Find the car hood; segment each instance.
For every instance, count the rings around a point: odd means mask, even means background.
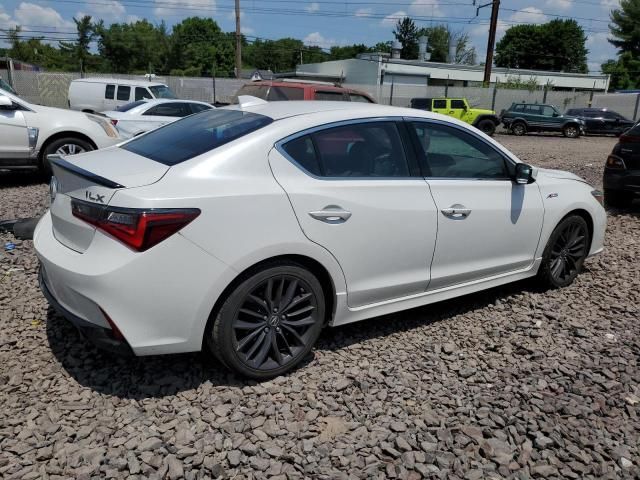
[[[474,113],[481,115],[496,115],[496,112],[492,110],[484,109],[473,108],[470,110]]]
[[[541,168],[537,168],[537,179],[540,179],[540,177],[552,178],[557,179],[568,180],[572,180],[579,181],[585,183],[589,183],[579,176],[567,171],[552,169]]]
[[[39,105],[29,104],[27,106],[32,109],[35,113],[45,115],[50,115],[57,120],[63,121],[66,123],[79,123],[86,124],[87,120],[87,114],[83,112],[53,107],[48,107]]]

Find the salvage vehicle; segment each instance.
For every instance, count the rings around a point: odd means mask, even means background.
[[[461,121],[412,109],[347,102],[267,102],[253,97],[239,97],[240,104],[195,114],[106,150],[52,160],[51,207],[38,224],[33,242],[40,262],[40,285],[50,304],[99,346],[116,351],[150,355],[206,350],[235,372],[259,380],[288,372],[307,355],[324,327],[341,325],[432,303],[534,276],[547,287],[563,287],[573,283],[586,258],[602,251],[606,218],[601,193],[572,173],[531,167],[495,141]]]
[[[565,137],[570,138],[578,138],[585,133],[585,122],[577,117],[562,115],[554,105],[538,104],[513,103],[507,110],[503,110],[501,114],[501,119],[505,128],[515,135],[520,136],[527,134],[529,132],[562,132]]]
[[[156,99],[154,100],[141,100],[127,104],[113,111],[106,111],[101,113],[109,118],[111,122],[117,129],[121,137],[125,139],[133,137],[179,119],[205,110],[212,109],[212,105],[200,101]]]
[[[236,95],[236,99],[240,96],[253,96],[264,100],[271,101],[309,100],[324,101],[344,101],[368,103],[376,103],[367,93],[326,82],[307,81],[298,79],[283,79],[279,81],[266,81],[268,80],[255,81],[246,84],[240,88]]]
[[[567,110],[566,115],[576,117],[585,122],[585,130],[586,134],[612,134],[618,136],[633,126],[635,122],[614,111],[604,108],[575,108]]]
[[[465,122],[477,128],[489,136],[493,136],[498,125],[500,125],[500,120],[493,110],[475,108],[470,106],[469,102],[464,98],[412,98],[409,107],[438,113],[456,118]]]
[[[71,155],[110,146],[122,141],[113,125],[106,118],[95,115],[32,104],[4,90],[0,90],[0,169],[30,169],[38,168],[44,172],[50,172],[50,166],[47,157],[52,154]]]
[[[603,182],[606,204],[615,207],[628,207],[640,193],[640,122],[619,137],[619,141],[614,147],[612,152],[608,157],[605,166],[603,178]]]

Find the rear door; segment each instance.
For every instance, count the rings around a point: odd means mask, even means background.
[[[436,210],[426,182],[420,177],[415,159],[405,153],[406,135],[402,124],[391,119],[346,122],[283,140],[271,152],[269,158],[274,176],[287,193],[304,234],[312,241],[326,248],[339,262],[346,277],[349,307],[356,307],[424,292],[429,282],[429,270],[436,238]]]
[[[466,112],[466,104],[464,100],[458,99],[449,100],[450,105],[449,115],[455,118],[462,120],[464,119]]]

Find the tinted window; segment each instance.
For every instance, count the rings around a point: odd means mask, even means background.
[[[128,101],[130,97],[130,95],[131,87],[127,86],[125,86],[119,85],[117,91],[117,100]]]
[[[315,94],[314,99],[320,101],[344,101],[345,99],[343,92],[327,91],[316,91]]]
[[[579,116],[583,115],[583,112],[582,110],[578,109],[569,109],[566,113],[566,115],[571,116]],[[584,112],[585,114],[586,112],[586,111]]]
[[[519,104],[517,105],[515,105],[512,110],[516,112],[523,112],[524,110],[525,105]]]
[[[422,109],[426,109],[430,110],[431,108],[431,99],[425,98],[415,98],[411,100],[411,108]]]
[[[144,104],[147,101],[141,100],[133,102],[117,107],[116,110],[121,112],[125,112]]]
[[[542,114],[546,116],[553,116],[556,111],[553,107],[549,106],[546,106],[542,107]]]
[[[446,100],[442,99],[436,99],[438,100],[433,100],[433,108],[436,109],[446,109]]]
[[[149,116],[158,116],[181,117],[191,115],[191,110],[187,104],[179,102],[171,102],[167,103],[163,103],[150,108],[142,115]]]
[[[272,123],[273,119],[265,116],[236,110],[212,109],[212,110],[177,121],[132,140],[121,147],[126,150],[170,166],[188,160],[239,138]]]
[[[189,105],[193,113],[198,113],[202,111],[211,109],[212,107],[207,105],[191,103]]]
[[[114,99],[115,89],[115,85],[110,85],[110,84],[105,86],[105,99]]]
[[[355,102],[368,103],[372,103],[372,101],[368,98],[366,96],[352,93],[350,93],[349,96],[351,101]]]
[[[152,99],[153,97],[150,93],[146,88],[139,87],[135,87],[135,99],[136,101],[144,99]]]
[[[409,177],[409,171],[402,143],[395,122],[370,122],[330,128],[318,132],[312,135],[319,161],[321,170],[325,176],[332,177]]]
[[[422,122],[413,122],[413,126],[426,159],[426,163],[429,168],[428,176],[434,178],[479,178],[483,179],[506,178],[507,174],[503,157],[494,149],[478,138],[461,130],[442,125]]]
[[[465,102],[462,100],[451,100],[451,108],[454,109],[464,109],[465,107]]]
[[[525,108],[525,113],[530,114],[537,115],[541,115],[542,113],[542,109],[540,105],[526,105]]]
[[[267,98],[268,101],[279,101],[300,100],[304,100],[304,89],[296,87],[288,87],[272,86],[269,91]]]
[[[283,147],[285,152],[307,171],[317,176],[322,174],[315,150],[311,137],[307,135],[293,140],[287,143]]]
[[[157,85],[153,86],[148,87],[152,93],[156,98],[161,99],[176,99],[177,97],[171,89],[164,85]]]
[[[626,132],[626,135],[640,136],[640,122],[638,123]]]
[[[610,119],[614,119],[614,120],[619,118],[619,115],[614,112],[608,111],[604,112],[602,112],[602,116],[605,118]]]

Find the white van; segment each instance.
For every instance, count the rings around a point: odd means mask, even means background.
[[[173,99],[178,98],[166,84],[141,80],[90,78],[72,80],[69,88],[68,103],[70,109],[88,112],[98,112],[115,110],[120,106],[132,102],[145,99]]]

